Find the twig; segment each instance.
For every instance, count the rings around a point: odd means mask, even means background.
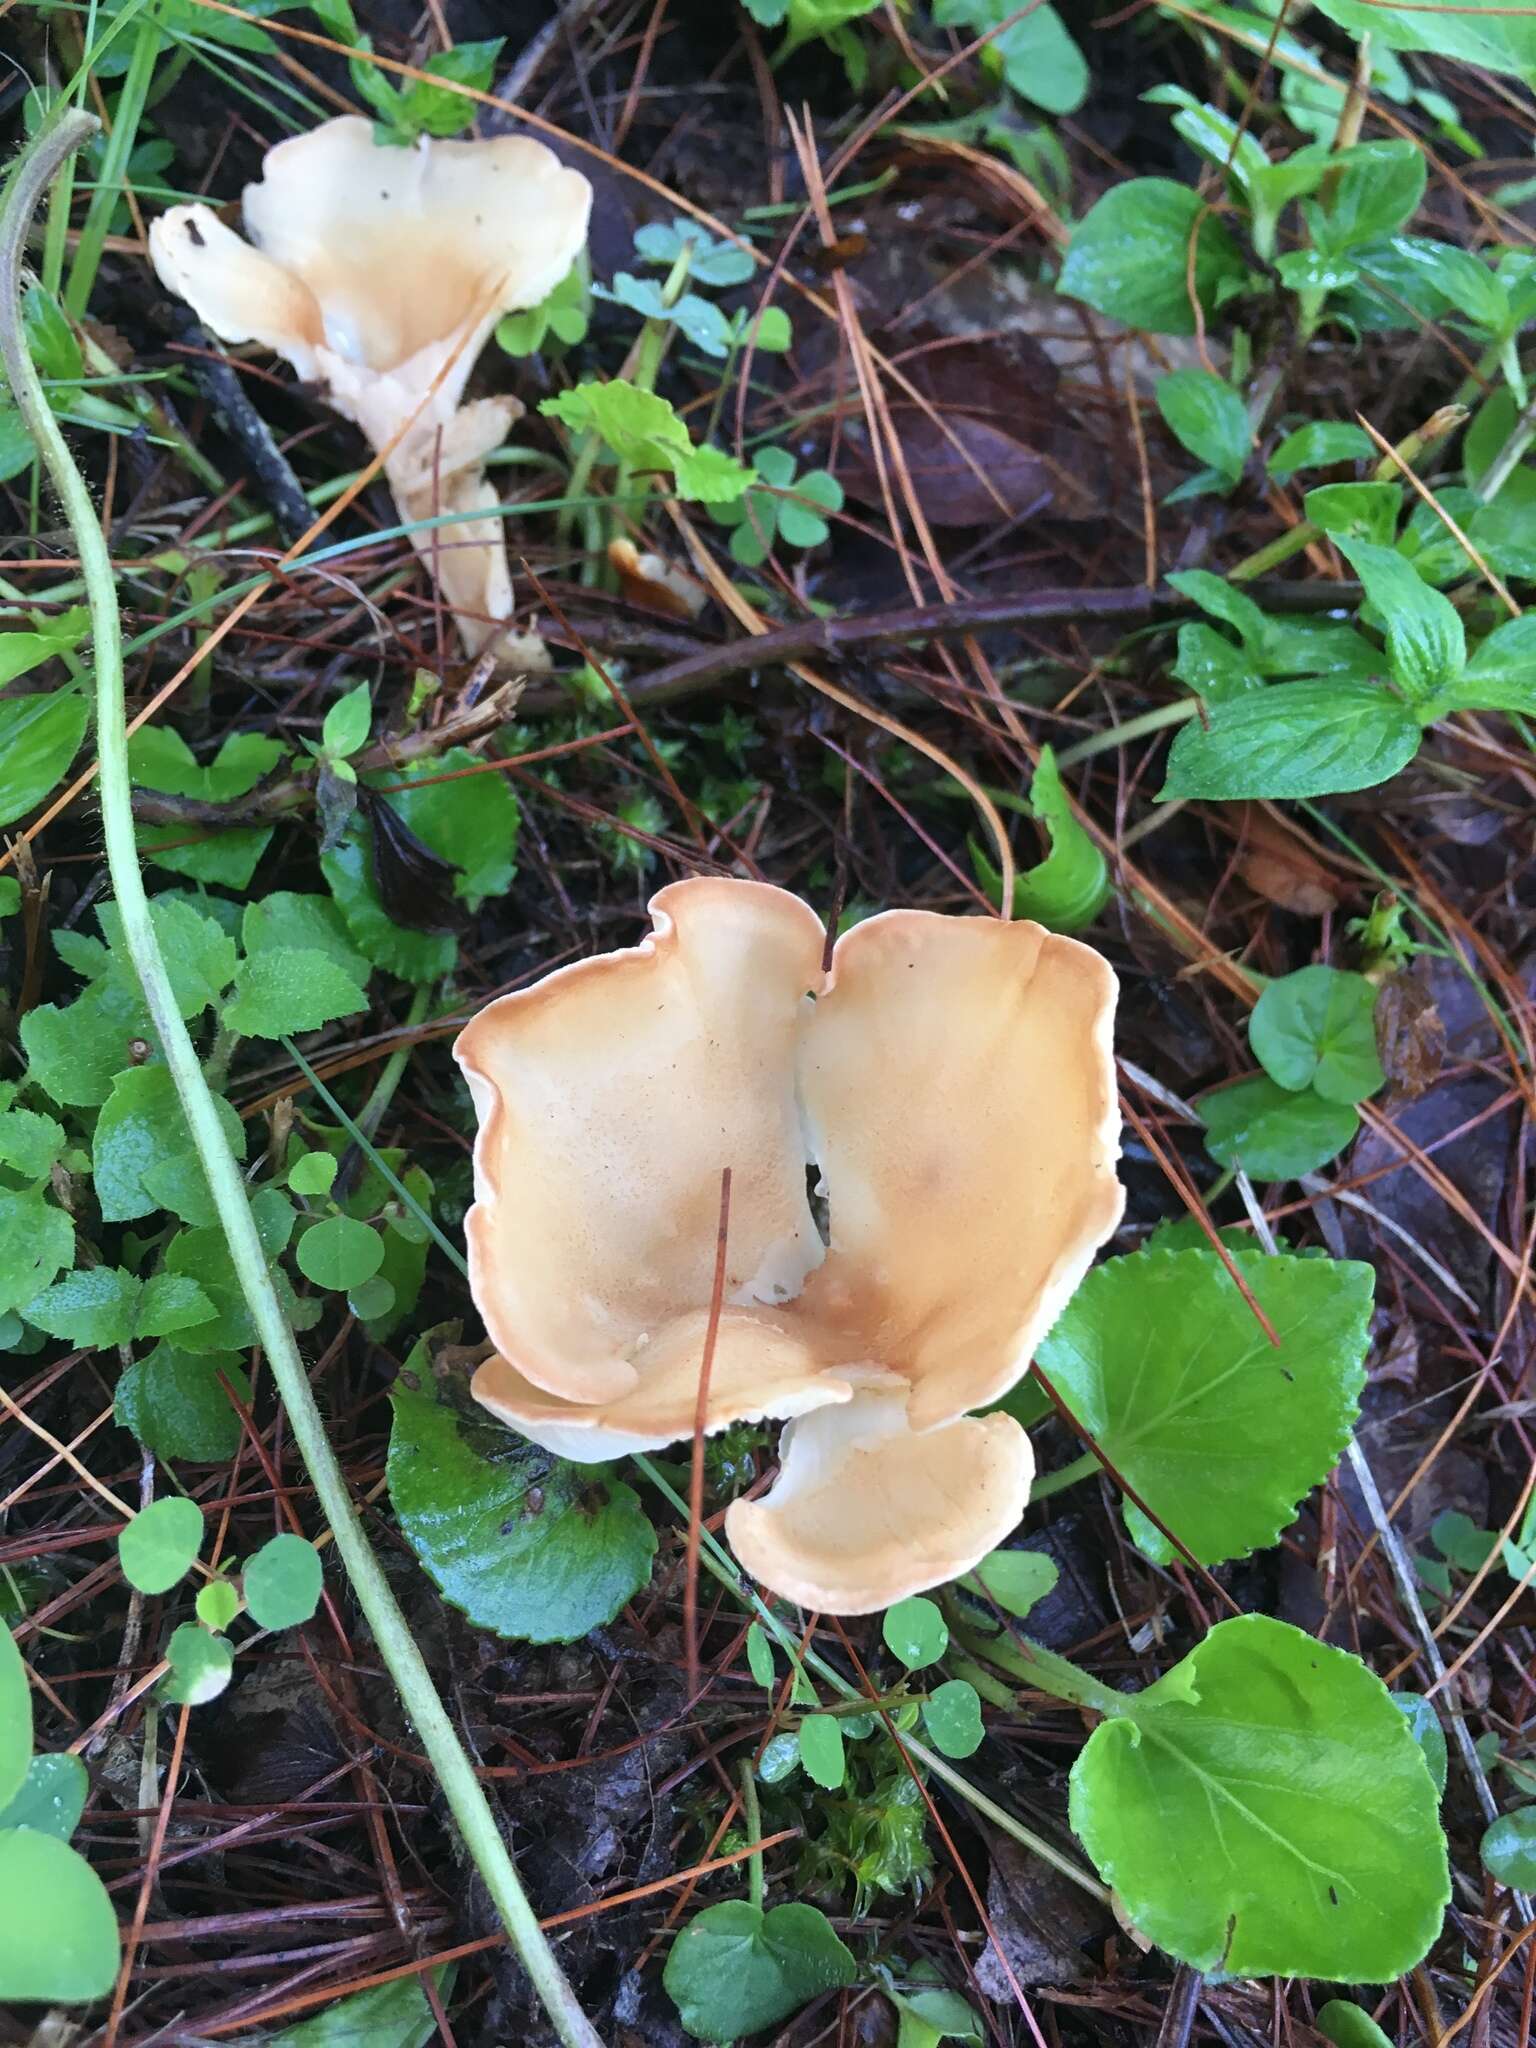
[[[47,404],[20,325],[22,256],[29,222],[55,173],[98,128],[95,118],[72,111],[46,124],[16,165],[0,213],[0,345],[12,391],[62,502],[79,557],[91,612],[97,691],[97,731],[102,829],[125,942],[205,1174],[236,1272],[284,1404],[291,1430],[379,1651],[426,1751],[467,1848],[499,1912],[503,1925],[565,2048],[602,2048],[529,1905],[494,1814],[364,1530],[332,1447],[256,1230],[243,1179],[167,976],[138,862],[129,778],[121,632],[111,560],[91,495]]]

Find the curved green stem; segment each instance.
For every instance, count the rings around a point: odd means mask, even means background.
[[[22,336],[19,311],[22,256],[28,224],[55,172],[97,127],[93,118],[73,112],[45,127],[15,170],[0,216],[0,343],[12,390],[64,505],[86,584],[94,637],[101,814],[108,862],[128,951],[205,1173],[237,1274],[300,1451],[363,1614],[504,1926],[565,2048],[602,2048],[529,1905],[494,1814],[363,1528],[325,1429],[296,1343],[260,1244],[241,1173],[228,1144],[187,1027],[178,1013],[153,927],[137,857],[128,772],[121,630],[110,558],[91,495],[53,418]]]
[[[745,1827],[749,1844],[760,1844],[762,1834],[760,1809],[753,1763],[749,1757],[741,1763],[739,1776]],[[758,1847],[748,1860],[749,1902],[761,1911],[764,1903],[765,1887],[764,1856]]]

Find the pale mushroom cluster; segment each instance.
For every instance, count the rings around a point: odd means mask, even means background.
[[[1034,1472],[1028,1436],[1006,1412],[981,1413],[1010,1390],[1122,1211],[1111,1034],[1115,977],[1097,952],[1032,924],[896,910],[855,925],[829,953],[819,918],[797,897],[759,883],[701,877],[662,889],[650,907],[655,931],[637,947],[584,961],[486,1007],[455,1044],[477,1108],[476,1201],[467,1222],[472,1292],[496,1351],[473,1379],[477,1400],[538,1444],[579,1461],[599,1461],[692,1436],[714,1287],[723,1168],[732,1175],[722,1303],[708,1381],[707,1431],[744,1419],[783,1418],[779,1478],[764,1498],[735,1501],[725,1527],[739,1561],[763,1586],[811,1610],[863,1614],[969,1570],[1019,1522]]]
[[[409,148],[380,145],[368,121],[348,115],[278,144],[265,156],[262,178],[243,192],[244,240],[204,205],[175,206],[152,224],[150,252],[161,283],[191,305],[205,325],[227,342],[256,341],[280,354],[361,429],[382,463],[404,523],[475,513],[413,534],[472,655],[490,646],[509,669],[541,660],[542,643],[506,632],[514,603],[504,535],[484,463],[523,408],[508,396],[460,403],[478,354],[501,314],[537,304],[562,280],[585,243],[592,189],[541,143],[520,136],[462,142],[424,138]]]

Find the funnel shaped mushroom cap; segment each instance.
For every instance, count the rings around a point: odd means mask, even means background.
[[[765,1500],[733,1507],[728,1527],[742,1561],[777,1592],[840,1612],[861,1612],[965,1571],[1019,1520],[1033,1471],[1027,1438],[1006,1415],[960,1420],[1013,1385],[1121,1212],[1111,1034],[1115,978],[1092,950],[1032,925],[894,911],[853,928],[823,968],[824,931],[799,899],[760,884],[703,878],[665,888],[651,904],[655,933],[636,948],[583,962],[487,1007],[455,1045],[477,1106],[476,1201],[467,1220],[472,1292],[498,1353],[475,1376],[475,1397],[545,1447],[585,1461],[661,1445],[692,1434],[716,1260],[722,1169],[733,1173],[723,1295],[704,1420],[707,1431],[747,1418],[786,1417],[780,1480]],[[806,1191],[813,1161],[829,1203],[825,1245]]]
[[[502,312],[535,305],[563,278],[585,242],[592,189],[542,144],[519,136],[467,142],[425,140],[408,149],[378,145],[369,122],[346,115],[268,151],[261,179],[244,190],[245,242],[203,205],[174,206],[150,227],[150,254],[162,284],[188,302],[209,328],[229,342],[258,341],[286,358],[302,378],[322,382],[329,400],[385,455],[386,472],[406,521],[491,508],[498,502],[481,469],[484,455],[503,438],[518,408],[505,399],[459,408],[479,351]],[[473,651],[511,611],[511,587],[499,522],[487,518],[412,537],[435,570]]]

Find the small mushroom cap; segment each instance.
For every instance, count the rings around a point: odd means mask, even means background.
[[[850,1402],[790,1421],[780,1436],[780,1476],[764,1500],[735,1500],[726,1512],[726,1533],[739,1562],[759,1582],[805,1609],[847,1615],[871,1613],[971,1570],[1015,1528],[1026,1507],[1035,1466],[1029,1438],[1013,1417],[1003,1414],[961,1418],[919,1435],[908,1425],[906,1384],[897,1376],[874,1374]]]

